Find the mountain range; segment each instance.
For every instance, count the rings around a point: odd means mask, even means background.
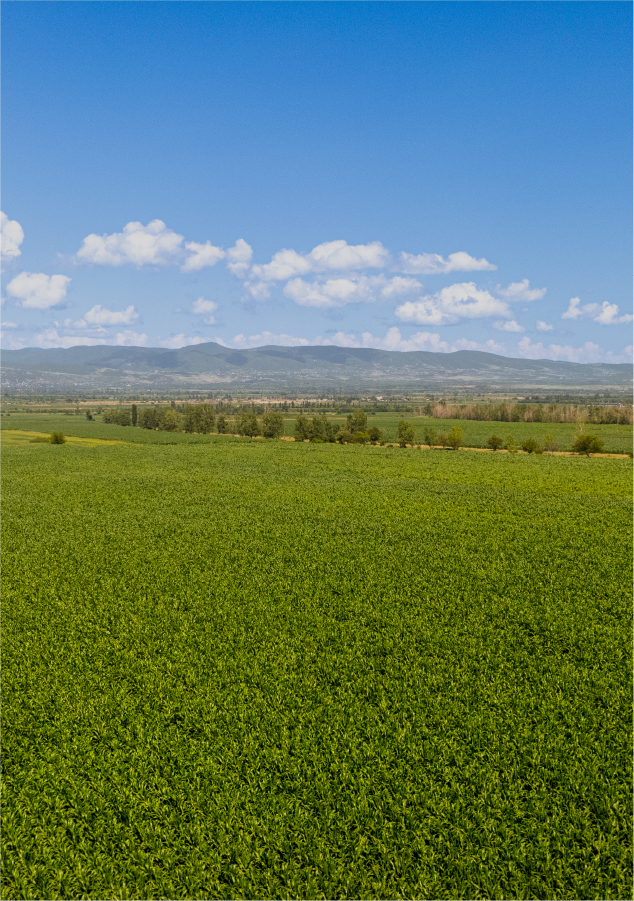
[[[2,351],[2,379],[5,392],[103,391],[111,388],[136,390],[230,388],[238,391],[257,388],[306,391],[315,387],[336,392],[369,389],[438,389],[442,387],[484,388],[488,390],[525,389],[615,388],[632,387],[632,368],[631,364],[588,364],[512,358],[476,351],[460,351],[449,353],[384,351],[375,349],[331,346],[267,346],[244,350],[236,350],[210,342],[177,349],[107,346],[78,346],[65,349],[28,348]]]

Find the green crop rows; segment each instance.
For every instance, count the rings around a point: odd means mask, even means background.
[[[518,445],[528,438],[533,438],[542,444],[547,435],[552,435],[560,450],[569,451],[577,433],[577,426],[572,423],[487,422],[464,420],[452,420],[413,417],[407,414],[379,413],[368,417],[368,427],[377,426],[383,433],[386,441],[396,442],[399,421],[404,418],[413,424],[416,443],[423,443],[425,429],[430,426],[438,432],[447,432],[455,425],[462,429],[466,446],[485,448],[490,435],[497,434],[505,440],[511,434]],[[51,432],[57,430],[80,437],[90,438],[113,439],[137,443],[187,443],[209,441],[207,437],[179,432],[154,432],[146,430],[101,423],[98,418],[89,423],[84,416],[56,414],[12,414],[2,420],[2,429],[20,429]],[[632,451],[633,426],[629,425],[586,425],[586,432],[596,435],[604,442],[606,453],[628,453]],[[293,436],[297,413],[285,415],[285,435]],[[329,415],[328,419],[339,425],[345,423],[346,415]]]
[[[142,444],[90,447],[29,444],[3,448],[3,898],[631,898],[631,461],[624,459],[512,456],[209,438],[195,440],[146,431]],[[128,440],[133,430],[83,422],[84,434]]]

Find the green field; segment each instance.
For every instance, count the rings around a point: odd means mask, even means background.
[[[423,443],[425,429],[430,426],[438,432],[447,432],[454,426],[459,426],[463,432],[465,445],[475,447],[486,447],[487,439],[495,433],[505,439],[511,434],[519,446],[527,438],[534,438],[542,444],[547,434],[552,435],[560,450],[569,451],[577,433],[575,423],[515,423],[417,418],[407,414],[379,413],[368,417],[368,426],[376,426],[383,431],[385,440],[395,442],[397,438],[398,423],[403,418],[410,422],[414,429],[417,443]],[[207,437],[180,433],[162,433],[101,423],[99,416],[92,422],[87,421],[84,416],[36,413],[32,414],[13,414],[2,419],[2,429],[27,429],[43,431],[58,430],[85,438],[93,437],[139,443],[189,443],[203,440],[208,441]],[[633,429],[632,425],[587,425],[586,432],[596,435],[604,441],[606,453],[628,453],[632,451]],[[285,414],[285,434],[292,437],[297,414]],[[329,419],[336,423],[345,423],[346,415],[328,415]]]
[[[632,464],[628,459],[516,456],[190,436],[109,426],[71,417],[12,417],[3,426],[136,442],[109,446],[28,444],[3,446],[3,898],[544,898],[632,898],[631,573]],[[468,428],[491,430],[491,423],[459,423]],[[536,425],[516,424],[530,437]]]

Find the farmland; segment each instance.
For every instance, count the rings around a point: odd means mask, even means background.
[[[270,441],[158,432],[88,422],[82,417],[11,415],[3,427],[126,442],[109,445],[7,443],[3,448],[3,829],[5,898],[530,898],[627,898],[632,896],[631,823],[631,463],[628,459],[517,456]],[[574,426],[461,421],[465,437],[514,434],[523,439]],[[609,450],[631,450],[631,427],[595,426]]]
[[[546,435],[551,434],[560,450],[569,450],[576,436],[576,425],[571,423],[482,422],[478,421],[414,417],[410,414],[378,413],[368,417],[368,426],[378,426],[389,443],[396,441],[398,422],[404,418],[411,422],[414,429],[416,443],[423,444],[425,428],[430,427],[438,432],[447,431],[456,426],[461,427],[466,446],[485,448],[489,436],[496,434],[504,438],[511,435],[519,446],[526,438],[533,438],[542,444]],[[179,433],[162,433],[139,429],[103,424],[98,415],[93,422],[88,422],[85,417],[65,414],[19,413],[3,419],[3,430],[14,429],[48,431],[60,430],[79,437],[139,443],[188,443],[210,440],[202,436]],[[593,425],[586,426],[587,431],[597,435],[605,443],[606,452],[622,454],[632,452],[632,425]],[[286,435],[292,437],[297,413],[284,415],[284,430]],[[328,415],[328,419],[337,425],[346,423],[346,415]]]

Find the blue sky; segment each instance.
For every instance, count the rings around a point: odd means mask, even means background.
[[[632,6],[622,2],[509,3],[141,2],[3,3],[3,347],[64,346],[101,343],[175,347],[211,339],[242,347],[270,344],[344,344],[407,350],[478,349],[522,357],[622,362],[631,360],[632,273]]]

